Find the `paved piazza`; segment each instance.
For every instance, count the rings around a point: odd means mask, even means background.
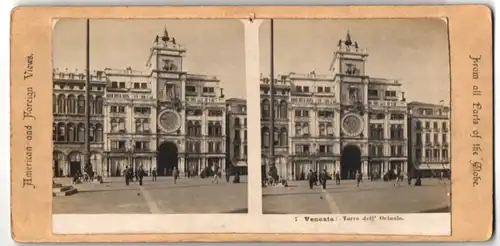
[[[328,181],[326,190],[322,190],[320,186],[315,186],[313,190],[309,189],[307,181],[291,181],[288,188],[280,187],[271,187],[263,188],[263,212],[270,214],[318,214],[341,213],[345,214],[368,213],[411,213],[434,212],[450,212],[450,180],[422,179],[422,186],[416,187],[410,187],[406,183],[402,183],[400,187],[395,187],[393,183],[381,181],[363,181],[358,189],[354,181],[344,181],[339,185],[335,185],[335,181]]]
[[[191,178],[180,178],[175,185],[172,177],[159,177],[156,182],[152,182],[150,177],[145,177],[142,187],[133,181],[130,186],[126,186],[123,178],[111,178],[105,179],[105,183],[101,184],[88,183],[75,185],[79,192],[75,195],[64,197],[54,197],[53,204],[53,214],[103,214],[107,213],[120,214],[155,213],[161,214],[184,213],[247,213],[247,185],[245,176],[241,176],[242,183],[237,184],[227,183],[225,179],[219,180],[218,184],[212,183],[211,179]],[[68,183],[70,179],[56,179],[56,183]]]

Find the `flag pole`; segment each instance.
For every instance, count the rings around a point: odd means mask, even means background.
[[[274,82],[275,77],[274,72],[274,20],[270,18],[270,78],[270,82],[271,80],[270,87],[270,143],[271,144],[270,149],[270,165],[267,169],[267,171],[270,171],[269,167],[271,167],[275,165],[274,154],[275,156],[275,142],[274,135],[275,129],[274,114],[275,116],[274,107],[274,89],[275,80]]]
[[[85,141],[84,162],[85,166],[84,167],[84,171],[90,167],[90,141],[89,136],[90,128],[89,130],[90,122],[89,101],[90,95],[89,97],[90,87],[90,49],[90,19],[87,19],[86,22],[86,70],[85,93]]]

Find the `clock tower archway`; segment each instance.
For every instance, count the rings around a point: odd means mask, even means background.
[[[161,144],[158,149],[157,167],[157,171],[160,176],[168,176],[172,175],[172,172],[174,168],[178,168],[178,150],[177,146],[174,142],[168,141],[166,141]]]

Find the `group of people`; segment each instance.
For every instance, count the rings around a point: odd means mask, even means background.
[[[136,167],[135,174],[132,166],[126,166],[123,172],[123,176],[125,177],[125,181],[127,186],[132,182],[134,181],[134,176],[136,182],[138,181],[140,186],[142,186],[143,182],[143,178],[146,174],[146,173],[142,165],[137,168]],[[153,175],[153,180],[156,180],[156,175]]]
[[[76,171],[72,179],[72,183],[74,184],[78,184],[84,182],[92,182],[97,179],[97,181],[102,182],[102,178],[101,176],[97,176],[96,177],[95,172],[90,165],[87,165],[84,169],[83,175],[80,170],[78,170]]]
[[[309,185],[310,189],[313,189],[315,185],[318,186],[318,180],[324,190],[325,189],[326,189],[327,180],[331,179],[331,177],[325,169],[319,173],[315,172],[311,169],[310,169],[308,175],[307,173],[307,178]],[[357,185],[358,188],[360,184],[363,178],[362,179],[362,174],[358,169],[355,174],[355,178]],[[338,171],[333,175],[333,179],[335,180],[336,185],[339,185],[341,181],[341,177],[339,172]]]

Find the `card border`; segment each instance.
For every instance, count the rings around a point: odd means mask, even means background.
[[[296,242],[331,241],[484,241],[491,238],[493,227],[493,136],[493,117],[492,24],[492,11],[485,5],[422,5],[418,6],[351,6],[309,7],[273,6],[259,7],[241,6],[187,7],[183,6],[169,7],[66,7],[17,7],[12,12],[11,21],[11,212],[12,237],[19,242],[207,242],[292,241]],[[184,234],[98,235],[53,235],[51,228],[51,169],[47,168],[52,159],[47,142],[51,139],[50,132],[35,129],[50,129],[52,122],[45,120],[39,120],[33,123],[33,138],[32,143],[34,147],[32,171],[35,188],[22,188],[26,168],[23,155],[26,139],[22,110],[26,105],[26,91],[29,86],[37,93],[33,114],[39,119],[52,114],[51,106],[43,106],[44,95],[52,94],[52,62],[52,18],[236,18],[240,19],[295,18],[418,18],[447,18],[449,22],[450,54],[452,86],[452,134],[451,157],[455,162],[452,168],[452,236],[401,236],[367,235],[231,234]],[[475,140],[483,149],[479,157],[483,158],[480,184],[474,187],[472,168],[469,162],[473,157],[471,133],[475,126],[483,138]],[[469,55],[481,55],[480,77],[474,81],[471,76],[472,65]],[[24,81],[24,71],[26,67],[26,57],[31,54],[34,58],[34,76]],[[474,126],[472,120],[472,102],[480,102],[482,106],[479,125]],[[480,86],[482,97],[472,97],[472,85]],[[470,120],[459,119],[466,114]]]

